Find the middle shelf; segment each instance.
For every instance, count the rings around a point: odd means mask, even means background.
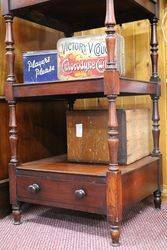
[[[12,86],[15,99],[16,98],[26,98],[45,97],[54,96],[62,98],[66,95],[75,96],[76,98],[95,97],[104,97],[104,78],[94,78],[92,79],[75,80],[67,81],[62,81],[43,83],[21,84],[15,84]],[[127,95],[151,95],[153,94],[160,95],[160,85],[152,82],[142,81],[126,78],[120,77],[120,95],[126,96]],[[9,91],[10,85],[6,86],[6,94],[10,93]]]

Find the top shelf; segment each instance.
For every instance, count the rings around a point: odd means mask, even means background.
[[[73,32],[95,28],[103,27],[105,18],[106,10],[106,0],[72,0],[74,1],[66,0],[9,0],[3,2],[3,14],[8,14],[11,10],[14,15],[33,22],[55,29],[65,32],[67,34],[73,33]],[[153,16],[157,16],[158,11],[158,7],[157,0],[126,0],[122,1],[118,0],[114,0],[116,19],[117,24],[146,19],[152,18]],[[8,1],[9,1],[10,10],[8,8]]]

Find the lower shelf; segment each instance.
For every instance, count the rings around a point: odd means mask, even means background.
[[[106,214],[107,208],[106,198],[107,188],[107,175],[106,175],[108,166],[100,164],[70,163],[67,160],[65,155],[43,159],[41,160],[23,164],[17,167],[16,172],[17,194],[17,200],[32,203],[72,209],[95,213]],[[121,171],[122,199],[123,207],[129,206],[139,201],[153,193],[157,188],[157,183],[158,169],[160,158],[148,156],[134,163],[127,166],[120,166]]]
[[[77,174],[95,176],[106,176],[108,165],[106,164],[98,164],[71,162],[68,161],[66,155],[59,155],[61,156],[56,156],[35,161],[26,163],[23,164],[18,166],[17,169],[36,171],[47,172],[61,173],[68,174]],[[129,172],[156,161],[160,158],[157,157],[147,156],[131,164],[127,165],[120,165],[121,174],[125,174],[125,173]]]

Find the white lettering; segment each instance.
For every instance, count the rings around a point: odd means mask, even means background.
[[[105,55],[107,51],[106,50],[106,46],[105,39],[99,42],[95,41],[97,40],[92,40],[84,43],[80,42],[75,42],[63,41],[60,47],[60,52],[64,54],[72,51],[73,52],[79,52],[85,55],[99,56],[104,55]]]
[[[64,72],[65,73],[71,73],[75,71],[87,71],[96,69],[97,71],[101,73],[104,72],[105,66],[106,68],[107,59],[101,58],[99,60],[95,61],[80,61],[76,63],[72,63],[67,59],[65,59],[62,63],[62,69]]]
[[[32,69],[36,69],[34,68],[40,67],[41,69],[42,65],[44,65],[50,63],[51,58],[50,57],[49,55],[47,58],[46,56],[43,60],[39,61],[33,60],[34,61],[30,61],[26,62],[28,63],[28,71],[30,71]]]
[[[36,74],[36,78],[39,76],[44,75],[51,72],[55,70],[55,66],[51,66],[48,68],[43,69],[41,68],[36,68],[35,70]]]

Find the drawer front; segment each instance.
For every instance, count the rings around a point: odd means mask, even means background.
[[[84,211],[88,212],[105,213],[106,207],[106,187],[105,183],[98,182],[92,178],[87,181],[77,177],[69,178],[66,177],[65,179],[54,176],[52,179],[47,177],[41,177],[18,175],[17,178],[17,196],[19,200],[32,203],[62,207],[67,208]]]

